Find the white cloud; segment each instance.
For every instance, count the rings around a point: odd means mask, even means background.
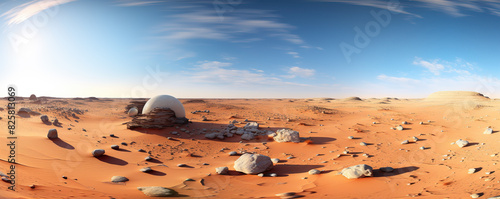
[[[411,13],[407,11],[406,12],[407,8],[416,7],[421,7],[434,10],[445,13],[452,16],[456,17],[460,17],[467,16],[466,11],[479,12],[488,12],[493,15],[500,16],[500,1],[496,0],[418,0],[407,2],[409,1],[397,1],[373,0],[358,0],[354,1],[350,0],[315,0],[317,1],[343,3],[362,6],[372,7],[380,9],[386,9],[398,13],[410,15],[420,18],[422,16],[415,14]],[[395,2],[399,2],[400,6],[389,6]]]
[[[279,78],[267,75],[264,71],[260,70],[250,69],[257,72],[253,72],[249,70],[245,70],[230,68],[228,68],[234,64],[228,62],[210,61],[203,61],[198,63],[193,70],[197,71],[189,74],[189,75],[193,82],[198,82],[218,84],[228,85],[249,86],[255,85],[276,86],[288,85],[303,86],[310,86],[308,85],[295,83],[291,82],[287,82],[283,81]]]
[[[300,57],[298,52],[287,52],[287,54],[291,55],[295,58],[300,58]]]
[[[278,21],[278,17],[268,11],[260,10],[248,10],[242,9],[227,16],[224,16],[223,20],[218,16],[216,10],[199,10],[180,14],[172,15],[168,22],[160,28],[160,32],[164,34],[163,38],[174,40],[203,39],[225,40],[237,43],[246,43],[260,41],[262,40],[261,36],[277,37],[282,40],[295,44],[305,44],[301,37],[290,32],[290,30],[295,28],[294,26],[284,23]]]
[[[380,9],[386,9],[391,11],[397,13],[405,14],[420,18],[421,18],[421,16],[416,14],[411,13],[404,10],[402,5],[398,5],[394,3],[396,3],[403,4],[399,1],[395,1],[377,0],[354,0],[356,1],[350,0],[316,0],[319,1],[325,2],[344,3],[362,6],[372,7]]]
[[[35,15],[45,10],[64,4],[71,2],[76,0],[41,0],[37,1],[33,1],[17,6],[2,14],[1,17],[4,17],[8,19],[7,25],[14,25],[19,24],[30,18]]]
[[[120,6],[140,6],[153,5],[159,3],[161,3],[161,1],[155,1],[137,0],[118,0],[117,3]]]
[[[415,59],[413,62],[414,65],[421,66],[429,70],[429,72],[433,73],[435,75],[439,75],[444,72],[445,73],[455,73],[465,75],[469,75],[471,74],[469,70],[474,70],[475,66],[475,64],[470,63],[460,58],[457,58],[453,61],[449,61],[437,59],[427,61],[422,59],[423,58],[415,57]]]
[[[414,66],[415,65],[421,66],[426,68],[432,73],[435,75],[440,75],[440,72],[446,68],[441,64],[437,62],[440,60],[434,60],[430,62],[428,61],[422,60],[422,59],[417,57],[413,62]]]
[[[315,70],[313,69],[299,68],[301,67],[293,66],[295,67],[291,67],[288,69],[288,73],[289,75],[283,77],[290,78],[301,77],[305,78],[314,76],[315,74]]]
[[[382,75],[377,76],[377,79],[385,81],[387,81],[395,83],[418,83],[421,81],[419,80],[409,78],[401,77],[396,77],[388,76],[384,74],[380,74]]]

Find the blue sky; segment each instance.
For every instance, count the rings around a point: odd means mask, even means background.
[[[386,1],[380,0],[252,0],[73,0],[4,0],[0,5],[0,85],[16,84],[22,96],[29,95],[67,97],[150,97],[160,94],[169,94],[177,97],[236,98],[268,98],[289,97],[293,98],[330,97],[341,98],[347,96],[421,98],[439,90],[466,90],[480,92],[491,97],[500,97],[499,63],[500,41],[500,1],[492,0],[459,1],[443,0]]]

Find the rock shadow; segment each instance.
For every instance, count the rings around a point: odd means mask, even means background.
[[[96,158],[99,160],[106,163],[122,166],[124,166],[128,164],[129,163],[121,159],[106,155],[102,155],[102,156]]]
[[[49,139],[53,142],[60,147],[72,150],[75,149],[72,145],[59,138],[54,138],[56,139]]]

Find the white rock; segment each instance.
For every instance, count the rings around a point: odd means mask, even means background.
[[[312,169],[307,172],[311,175],[313,175],[320,174],[321,172],[321,171],[314,169]]]
[[[143,192],[146,196],[155,197],[167,197],[176,196],[177,194],[177,192],[171,189],[170,189],[163,187],[154,186],[152,187],[137,187],[138,190]]]
[[[400,125],[399,125],[395,128],[400,131],[404,130],[404,127]]]
[[[372,167],[369,166],[364,164],[359,164],[361,165],[357,165],[346,168],[341,171],[342,175],[349,179],[354,179],[364,177],[372,176],[372,171],[373,171]]]
[[[493,129],[489,127],[482,133],[485,134],[492,134],[493,133]]]
[[[275,164],[276,164],[281,160],[277,158],[276,158],[272,158],[271,161]]]
[[[460,139],[456,141],[455,144],[459,146],[461,148],[466,146],[470,143],[469,142],[465,140]]]
[[[138,113],[138,109],[136,107],[132,107],[134,108],[129,109],[128,114],[130,117],[133,117],[137,115]]]
[[[276,136],[273,137],[273,139],[277,142],[293,142],[297,143],[301,141],[300,140],[299,132],[291,130],[285,129],[281,129],[276,131]]]
[[[256,122],[251,122],[247,123],[244,127],[246,129],[257,129],[259,126],[260,125]]]
[[[476,171],[476,169],[474,168],[472,168],[468,170],[468,174],[474,174]]]
[[[114,183],[120,182],[124,182],[129,181],[129,179],[125,177],[121,176],[114,176],[111,178],[111,182],[116,182]]]
[[[273,167],[273,163],[269,157],[264,155],[256,154],[252,154],[246,153],[248,154],[244,154],[237,159],[234,163],[234,169],[237,171],[242,172],[246,174],[256,174],[269,170]]]
[[[228,174],[229,170],[228,171],[228,167],[217,167],[216,169],[216,173],[220,175],[224,175]]]

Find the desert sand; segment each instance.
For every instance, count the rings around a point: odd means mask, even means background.
[[[321,98],[307,99],[181,99],[190,123],[162,129],[127,129],[125,123],[131,120],[125,109],[132,99],[112,99],[82,98],[74,99],[40,98],[37,103],[26,98],[17,102],[17,108],[28,108],[52,119],[57,117],[61,126],[43,123],[37,115],[17,117],[17,192],[8,190],[9,183],[0,182],[0,198],[148,198],[136,187],[157,186],[171,188],[179,193],[179,197],[194,198],[281,198],[275,195],[292,191],[296,197],[320,198],[471,198],[470,194],[478,194],[482,199],[500,195],[499,152],[500,102],[472,92],[446,92],[432,94],[427,98],[418,99],[376,98],[362,99],[354,97],[346,99]],[[266,136],[259,136],[252,140],[242,140],[239,135],[221,140],[204,138],[206,133],[224,129],[234,119],[236,127],[242,127],[249,122],[258,122],[261,128],[273,131],[288,128],[300,132],[300,143],[278,143]],[[262,177],[240,173],[234,170],[233,163],[239,156],[228,155],[232,150],[241,153],[257,153],[281,160]],[[349,180],[339,173],[343,168],[365,163],[373,168],[373,176]],[[9,152],[5,144],[0,149],[0,171],[8,173],[10,164],[6,162]],[[7,129],[7,111],[0,112],[0,129]],[[57,129],[59,139],[47,139],[48,129]],[[215,168],[226,166],[230,169],[228,175],[217,175]],[[112,176],[124,176],[130,180],[122,183],[110,182]],[[94,158],[91,153],[93,149],[105,149],[105,156]],[[459,139],[466,140],[470,143],[462,148],[453,143]],[[381,172],[380,167],[393,167],[393,172]],[[145,174],[139,170],[149,166],[153,171]],[[489,125],[493,130],[493,134],[482,134]],[[9,143],[6,134],[0,137],[1,143]],[[307,172],[312,169],[320,170],[320,174],[312,175]],[[7,100],[3,99],[0,103],[0,107],[6,108]],[[473,174],[467,174],[470,168],[477,168]],[[111,149],[111,145],[119,145],[119,150]],[[144,161],[146,156],[151,156],[154,160]],[[403,130],[394,130],[399,125],[403,126]],[[400,144],[407,139],[409,144]],[[197,110],[208,111],[192,113]],[[271,177],[272,172],[278,175]]]

